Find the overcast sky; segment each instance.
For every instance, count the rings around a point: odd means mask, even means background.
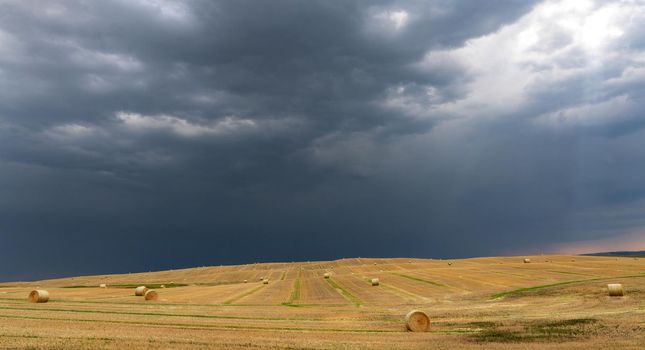
[[[267,1],[157,0],[67,1],[0,0],[0,280],[30,279],[52,276],[122,272],[261,261],[292,261],[364,256],[452,257],[645,248],[645,1],[538,1],[514,0],[358,1],[347,0]]]

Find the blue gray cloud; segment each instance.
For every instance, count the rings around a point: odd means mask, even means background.
[[[233,1],[114,0],[110,1],[0,1],[0,280],[72,274],[147,270],[184,266],[258,261],[331,259],[346,256],[393,256],[448,257],[550,251],[556,246],[629,237],[632,241],[645,242],[645,190],[645,119],[641,108],[645,94],[645,3],[638,1],[375,1]]]

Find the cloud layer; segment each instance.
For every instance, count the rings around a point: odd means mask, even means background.
[[[157,0],[85,2],[81,1],[0,1],[0,280],[84,273],[130,271],[250,261],[330,259],[345,256],[395,256],[446,257],[552,251],[587,241],[645,241],[645,161],[645,100],[645,4],[641,1],[442,1],[247,1]]]

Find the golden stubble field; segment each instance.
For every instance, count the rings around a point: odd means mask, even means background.
[[[499,257],[450,260],[356,258],[325,262],[252,264],[115,275],[86,276],[25,283],[0,283],[0,348],[57,349],[121,349],[125,348],[202,349],[512,349],[645,349],[645,259],[571,256],[531,256],[527,257]],[[428,333],[406,332],[404,315],[414,308],[428,313],[433,323]],[[147,285],[159,292],[159,301],[147,301],[134,295],[134,286]],[[48,303],[29,303],[26,296],[36,287],[48,290],[51,297]],[[627,294],[623,297],[608,297],[606,287],[607,283],[622,283]],[[370,278],[380,278],[380,286],[370,286]],[[331,272],[331,279],[323,278],[324,272]],[[262,284],[261,278],[269,278],[269,284]],[[532,263],[523,263],[523,258],[530,258]]]

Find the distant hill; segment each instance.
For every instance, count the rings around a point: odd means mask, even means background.
[[[645,257],[645,251],[619,251],[615,252],[604,252],[594,253],[582,254],[580,255],[589,256],[605,256],[626,257]]]

